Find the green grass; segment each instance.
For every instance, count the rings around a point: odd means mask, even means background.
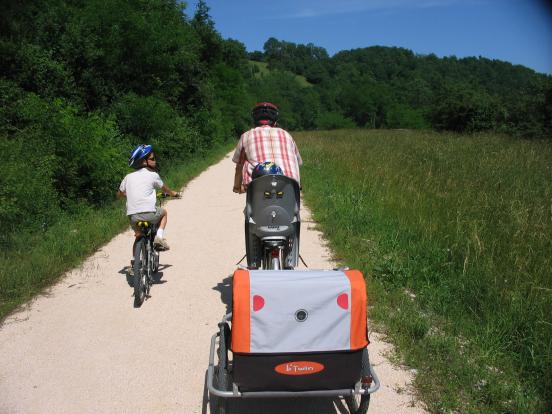
[[[100,209],[83,206],[78,215],[62,217],[57,223],[44,232],[23,232],[15,236],[11,250],[0,252],[0,261],[2,265],[0,269],[0,322],[13,310],[55,282],[65,272],[78,265],[87,257],[107,242],[115,235],[128,226],[128,220],[125,214],[124,201],[120,200]],[[220,159],[229,151],[234,143],[229,143],[211,150],[205,155],[192,160],[170,166],[161,173],[162,177],[171,188],[180,188],[207,167]],[[115,197],[116,189],[106,189]]]
[[[270,69],[268,69],[268,64],[265,62],[253,61],[249,61],[251,65],[256,67],[259,69],[258,70],[255,75],[257,78],[268,75],[270,73]],[[311,87],[312,85],[304,76],[300,75],[293,74],[301,87]]]
[[[261,77],[269,74],[271,72],[268,68],[268,64],[265,62],[253,61],[249,61],[250,64],[258,69],[258,71],[256,74],[257,77]]]
[[[407,131],[355,130],[295,134],[305,162],[301,175],[305,198],[340,261],[363,270],[367,276],[372,320],[395,343],[403,361],[419,370],[414,384],[432,412],[500,413],[536,413],[552,411],[552,189],[552,142],[516,140],[492,135],[470,136]]]

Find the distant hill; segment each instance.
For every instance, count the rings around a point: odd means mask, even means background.
[[[402,48],[378,46],[342,51],[330,57],[324,49],[311,44],[300,45],[271,38],[264,44],[264,52],[251,53],[250,58],[256,60],[258,65],[264,63],[268,69],[286,70],[304,77],[314,88],[320,98],[319,115],[329,114],[353,121],[355,126],[375,128],[431,128],[467,132],[490,130],[528,137],[552,137],[552,77],[520,65],[479,57],[458,58],[452,57],[439,58],[435,55],[416,55],[412,51]]]

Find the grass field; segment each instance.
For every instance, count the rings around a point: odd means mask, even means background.
[[[101,209],[88,208],[81,210],[78,215],[62,217],[57,223],[44,232],[23,232],[16,237],[10,250],[0,252],[0,317],[0,322],[11,311],[21,304],[27,301],[57,280],[64,272],[80,264],[83,260],[125,228],[128,224],[123,199]],[[170,187],[175,188],[181,187],[204,169],[223,157],[234,143],[230,143],[214,149],[204,156],[171,167],[161,172],[161,176]],[[114,200],[116,189],[105,189],[112,192]]]
[[[256,77],[261,77],[270,74],[270,69],[268,69],[268,65],[266,62],[250,61],[250,64],[258,69],[257,74],[256,72]],[[305,87],[311,87],[312,85],[313,84],[309,83],[305,77],[300,75],[294,75],[298,82],[300,86]]]
[[[306,164],[302,170],[302,182],[306,201],[329,240],[338,260],[350,266],[362,269],[368,277],[372,321],[396,344],[402,360],[418,370],[415,385],[432,412],[501,413],[533,413],[552,412],[552,179],[552,142],[516,140],[492,135],[470,136],[407,131],[352,130],[294,134]]]

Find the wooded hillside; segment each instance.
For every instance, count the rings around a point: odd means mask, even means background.
[[[377,46],[340,52],[330,58],[325,49],[310,44],[304,45],[281,41],[271,38],[264,44],[264,52],[250,53],[252,59],[267,62],[269,68],[280,71],[285,70],[305,76],[315,87],[307,93],[317,96],[312,103],[310,117],[301,120],[301,128],[311,129],[314,116],[316,126],[323,128],[352,126],[374,128],[430,128],[463,132],[493,131],[524,137],[537,137],[550,138],[552,134],[552,76],[537,73],[528,68],[502,61],[472,57],[460,59],[453,57],[439,58],[434,55],[417,55],[406,49]]]

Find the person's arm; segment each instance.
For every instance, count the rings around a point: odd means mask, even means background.
[[[297,159],[298,165],[301,166],[303,165],[303,161],[301,156],[299,152],[299,150],[295,141],[293,139],[293,143],[295,150],[295,155]]]
[[[233,192],[236,193],[240,194],[245,192],[245,190],[242,181],[242,174],[243,164],[236,164],[235,174],[234,181]]]
[[[174,191],[164,184],[163,184],[161,188],[162,192],[171,196],[172,197],[178,197],[179,195],[179,193]]]
[[[240,138],[232,159],[236,164],[234,179],[233,192],[240,194],[245,192],[243,184],[243,179],[242,174],[243,168],[246,158],[244,147],[244,133]]]
[[[122,198],[126,197],[126,176],[122,181],[116,194],[118,198]]]
[[[296,145],[296,155],[299,167],[303,165],[303,161],[298,149]]]
[[[154,189],[159,190],[163,193],[162,194],[168,195],[172,197],[176,197],[179,198],[181,194],[173,190],[165,184],[161,178],[158,173],[155,172],[153,178],[153,185]]]

